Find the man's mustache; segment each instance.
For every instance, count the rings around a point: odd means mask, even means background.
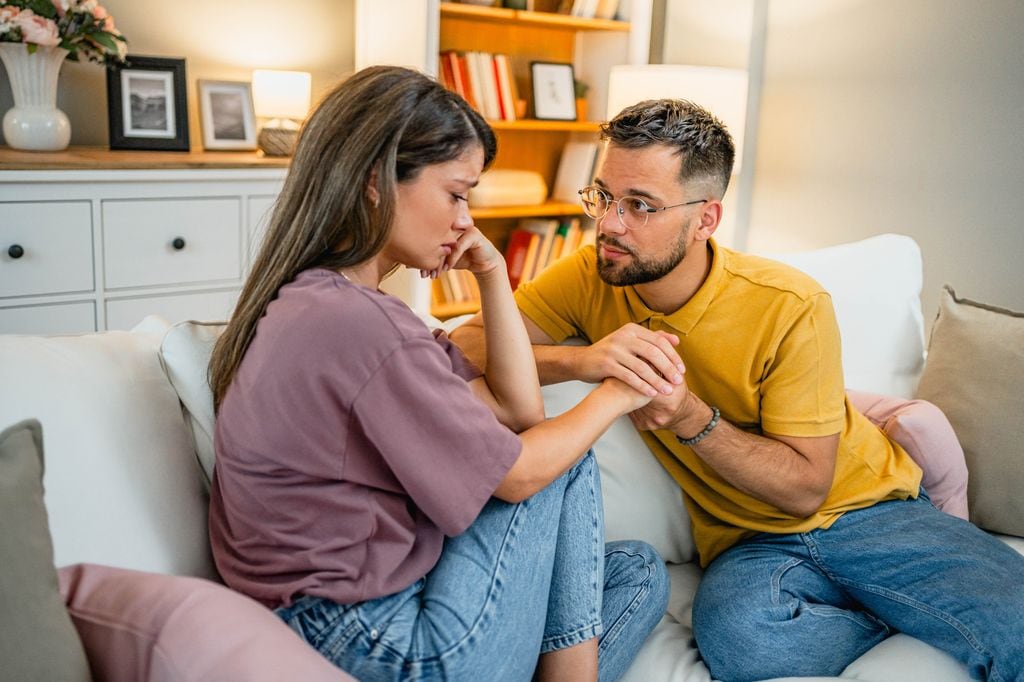
[[[633,256],[636,256],[632,249],[620,243],[619,241],[612,237],[603,234],[598,236],[596,241],[599,246],[604,244]]]

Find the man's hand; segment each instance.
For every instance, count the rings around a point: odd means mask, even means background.
[[[629,414],[630,419],[638,430],[650,430],[667,429],[675,431],[678,422],[685,422],[690,413],[699,407],[693,399],[688,387],[685,382],[675,387],[671,394],[660,394],[656,396],[646,405]]]
[[[589,346],[578,348],[575,364],[575,375],[581,380],[596,383],[607,377],[616,378],[638,391],[652,397],[660,394],[671,395],[677,387],[684,384],[683,379],[684,365],[674,347],[680,342],[675,335],[660,331],[652,331],[633,323],[629,323]]]

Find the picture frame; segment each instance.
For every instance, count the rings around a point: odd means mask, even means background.
[[[207,150],[256,150],[256,122],[250,82],[234,81],[198,80],[200,119],[202,132],[203,148]]]
[[[534,107],[534,118],[541,120],[552,120],[573,121],[577,120],[574,81],[574,72],[572,64],[564,63],[533,61],[531,65],[531,78]]]
[[[185,64],[185,59],[128,55],[124,65],[114,66],[106,70],[110,148],[118,150],[189,151],[189,138]]]

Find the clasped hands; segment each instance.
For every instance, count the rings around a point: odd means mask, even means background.
[[[579,348],[576,374],[583,380],[596,383],[607,377],[619,379],[635,390],[652,398],[646,405],[628,414],[638,430],[668,429],[672,430],[696,409],[699,402],[689,389],[685,380],[685,365],[675,349],[679,342],[678,336],[662,331],[653,331],[634,323],[628,323],[591,345]]]

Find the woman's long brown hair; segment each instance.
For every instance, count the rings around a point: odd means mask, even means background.
[[[486,168],[495,156],[496,142],[490,127],[464,100],[421,73],[404,68],[381,66],[360,70],[325,96],[303,127],[282,191],[276,202],[261,246],[227,327],[214,346],[208,373],[217,411],[256,332],[257,325],[281,287],[312,266],[337,270],[364,262],[382,250],[388,240],[395,209],[396,183],[413,180],[425,166],[451,161],[473,145],[483,146]],[[380,204],[372,206],[367,190],[374,169]]]

